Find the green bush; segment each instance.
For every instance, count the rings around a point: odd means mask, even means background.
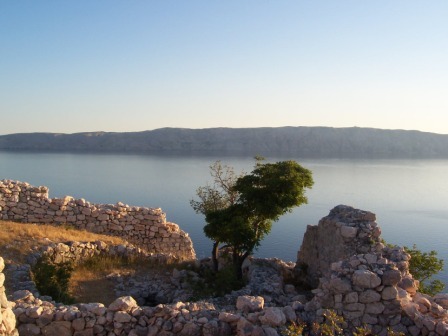
[[[193,291],[193,299],[197,300],[209,297],[219,297],[229,293],[234,290],[241,289],[245,285],[245,281],[238,278],[233,265],[230,265],[216,272],[209,268],[203,268],[198,271],[199,278],[190,278],[189,281]]]
[[[55,301],[67,304],[74,303],[74,299],[69,293],[69,283],[73,267],[72,263],[68,262],[57,264],[52,263],[48,258],[42,257],[44,258],[40,258],[32,270],[32,277],[40,294],[51,296]]]
[[[437,258],[437,252],[433,250],[429,252],[423,252],[417,249],[415,244],[412,248],[404,247],[405,251],[411,255],[411,258],[409,264],[409,270],[415,279],[420,281],[419,291],[426,294],[434,295],[444,290],[445,284],[439,280],[435,280],[429,281],[432,276],[443,270],[444,262],[442,259]]]

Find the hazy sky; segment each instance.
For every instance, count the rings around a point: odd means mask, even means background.
[[[137,131],[166,127],[206,128],[210,127],[317,126],[349,127],[353,126],[395,129],[413,129],[448,134],[448,0],[327,0],[228,0],[222,1],[196,0],[126,0],[26,1],[0,0],[0,134],[27,132]]]

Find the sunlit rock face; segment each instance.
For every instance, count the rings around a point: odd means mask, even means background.
[[[13,312],[11,303],[7,299],[4,284],[5,280],[5,276],[3,272],[5,266],[4,259],[0,256],[0,335],[9,336],[14,336],[18,335],[18,331],[16,329],[16,318]]]
[[[405,252],[403,248],[386,246],[381,243],[380,229],[375,221],[375,214],[347,206],[341,205],[331,210],[329,215],[321,219],[317,226],[308,226],[298,256],[295,273],[305,283],[312,287],[314,296],[305,306],[305,311],[316,314],[317,321],[325,309],[332,309],[345,319],[352,328],[363,325],[371,329],[374,334],[385,334],[388,328],[410,335],[430,334],[447,336],[448,329],[447,294],[442,294],[432,297],[417,292],[419,284],[409,272],[410,255]]]
[[[159,208],[153,208],[130,206],[119,202],[115,204],[95,204],[82,199],[75,199],[69,195],[62,198],[49,198],[49,188],[44,186],[35,187],[25,182],[6,180],[0,180],[0,219],[20,222],[58,224],[71,225],[78,229],[83,229],[91,232],[118,236],[143,248],[150,253],[163,254],[180,261],[194,260],[196,257],[192,241],[188,234],[180,229],[177,224],[167,222],[165,213]]]
[[[375,214],[343,205],[339,205],[330,211],[329,215],[321,219],[318,225],[309,225],[305,233],[297,258],[297,265],[307,268],[306,282],[310,284],[312,287],[316,287],[321,276],[330,274],[331,268],[331,264],[357,254],[370,254],[374,255],[378,250],[383,248],[379,238],[381,233],[380,229],[375,222],[376,218]]]

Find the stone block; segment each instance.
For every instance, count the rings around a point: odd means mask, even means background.
[[[381,283],[381,278],[376,274],[368,270],[356,270],[353,275],[352,280],[354,286],[357,286],[363,288],[374,288],[380,285]]]
[[[242,311],[249,312],[253,312],[262,310],[264,306],[264,298],[260,296],[255,297],[253,296],[239,296],[237,299],[236,305],[237,309]]]

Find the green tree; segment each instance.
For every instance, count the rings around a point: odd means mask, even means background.
[[[205,212],[207,223],[204,228],[205,235],[215,242],[221,242],[229,245],[232,249],[233,262],[238,278],[242,277],[241,267],[244,261],[259,245],[262,239],[270,232],[273,222],[278,220],[280,216],[307,202],[304,189],[312,187],[313,181],[311,171],[301,166],[295,161],[283,161],[275,163],[264,163],[261,158],[258,158],[252,173],[238,177],[230,189],[236,196],[233,201],[224,206]]]
[[[413,245],[413,248],[404,247],[405,251],[411,255],[411,258],[409,262],[409,270],[412,275],[416,279],[420,281],[419,291],[426,294],[433,295],[443,290],[445,286],[444,283],[439,280],[433,280],[428,283],[428,282],[432,276],[443,270],[444,262],[442,259],[437,258],[437,252],[433,250],[429,252],[423,252],[417,249],[416,245]]]
[[[210,166],[210,174],[213,180],[211,184],[207,184],[198,188],[196,191],[199,200],[191,199],[190,204],[196,212],[206,216],[212,212],[227,208],[237,201],[239,194],[234,188],[236,181],[242,175],[237,175],[232,167],[222,164],[221,161],[217,161]],[[215,271],[218,271],[218,254],[221,241],[219,239],[219,227],[208,227],[206,233],[205,231],[206,236],[213,240],[212,259]]]

